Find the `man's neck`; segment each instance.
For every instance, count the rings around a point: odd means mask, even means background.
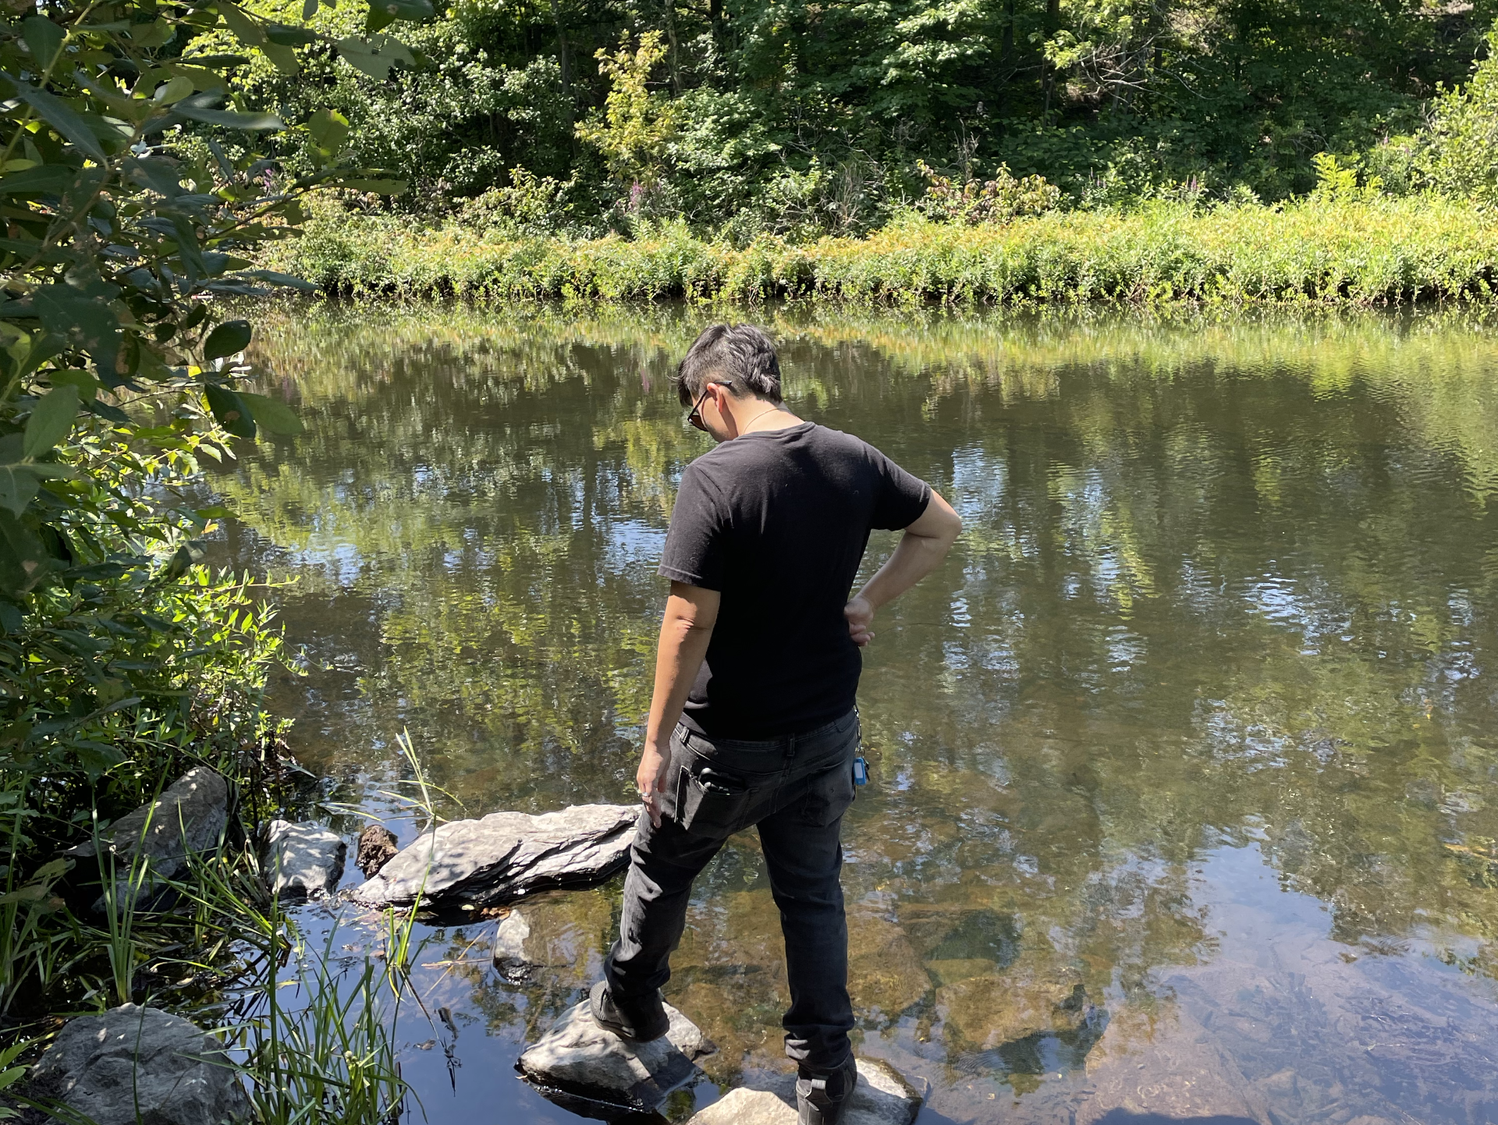
[[[733,410],[738,437],[750,433],[781,430],[802,424],[803,420],[789,411],[783,405],[756,399]]]

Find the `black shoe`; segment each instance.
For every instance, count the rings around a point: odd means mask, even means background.
[[[659,992],[650,997],[632,1001],[623,1006],[616,1004],[608,990],[607,982],[601,980],[594,985],[590,993],[591,1014],[599,1026],[630,1042],[643,1043],[661,1038],[669,1031],[670,1021]]]
[[[858,1079],[856,1059],[850,1054],[847,1061],[833,1072],[822,1074],[811,1074],[803,1070],[796,1084],[799,1125],[838,1125],[849,1103]]]

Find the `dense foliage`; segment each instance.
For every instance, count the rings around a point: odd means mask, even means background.
[[[383,31],[395,18],[431,15],[425,0],[398,0],[334,42],[290,19],[271,22],[226,0],[176,5],[147,0],[45,0],[9,6],[0,30],[0,206],[4,213],[0,307],[0,835],[8,852],[0,872],[0,1018],[8,1032],[55,1009],[140,998],[147,955],[163,949],[209,966],[252,899],[238,882],[254,861],[241,824],[230,822],[218,905],[198,901],[150,924],[88,910],[100,886],[113,887],[107,847],[95,871],[58,857],[64,847],[91,839],[195,762],[210,762],[241,786],[249,822],[268,769],[276,770],[279,727],[260,707],[268,671],[282,657],[280,633],[244,580],[200,566],[198,540],[224,512],[194,496],[200,459],[231,456],[234,440],[301,428],[287,404],[241,388],[252,325],[218,311],[220,297],[264,292],[293,281],[254,267],[253,256],[302,220],[307,193],[330,184],[377,192],[396,185],[338,159],[348,123],[326,110],[300,122],[306,170],[295,179],[276,177],[260,143],[282,120],[233,105],[224,68],[260,57],[291,75],[306,51],[326,50],[376,78],[409,52]]]
[[[392,168],[421,188],[403,206],[441,209],[457,198],[486,197],[479,213],[533,225],[536,211],[546,211],[549,229],[582,235],[629,229],[642,218],[670,217],[741,242],[761,232],[795,236],[868,230],[926,192],[929,166],[961,183],[1041,175],[1074,204],[1107,205],[1159,196],[1278,200],[1313,188],[1317,153],[1335,153],[1392,187],[1459,186],[1484,175],[1430,153],[1432,106],[1443,137],[1470,141],[1493,119],[1485,84],[1452,98],[1487,49],[1483,34],[1498,11],[1492,0],[1460,5],[1421,0],[1305,2],[1298,0],[924,0],[829,5],[798,0],[610,0],[606,3],[449,0],[436,17],[411,30],[412,58],[378,81],[314,48],[301,75],[285,75],[264,59],[233,70],[247,103],[300,122],[327,103],[349,118],[355,159]],[[288,133],[280,143],[285,166],[300,172],[315,166],[306,134]],[[332,37],[350,31],[357,20],[340,10],[319,12],[312,23]],[[283,15],[292,0],[269,0],[258,11]]]

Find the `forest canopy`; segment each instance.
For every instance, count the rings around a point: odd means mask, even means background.
[[[405,30],[412,60],[375,79],[316,47],[306,50],[301,73],[287,76],[262,57],[234,72],[241,105],[301,122],[322,106],[334,107],[349,120],[349,161],[399,173],[415,188],[397,207],[439,209],[468,198],[470,217],[550,232],[597,234],[643,218],[675,218],[731,238],[864,231],[879,225],[945,175],[960,184],[1045,178],[1067,206],[1109,207],[1162,196],[1274,202],[1315,188],[1318,154],[1332,154],[1361,181],[1394,192],[1489,183],[1488,113],[1480,81],[1460,93],[1484,58],[1498,1],[1375,0],[894,0],[835,3],[799,0],[449,0],[432,18]],[[287,169],[311,167],[306,133],[287,133],[278,142]],[[357,30],[358,15],[325,8],[311,22],[334,35]],[[1481,167],[1441,159],[1441,139],[1466,138]],[[293,18],[301,0],[274,0],[255,9],[266,16]]]

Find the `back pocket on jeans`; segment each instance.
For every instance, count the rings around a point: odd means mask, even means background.
[[[747,809],[751,790],[738,780],[705,767],[695,773],[683,765],[679,771],[676,796],[677,819],[682,828],[695,834],[710,837],[726,837],[739,827],[738,822]]]
[[[802,805],[802,818],[804,823],[817,826],[828,826],[842,816],[852,804],[856,795],[852,762],[844,761],[812,779]]]

